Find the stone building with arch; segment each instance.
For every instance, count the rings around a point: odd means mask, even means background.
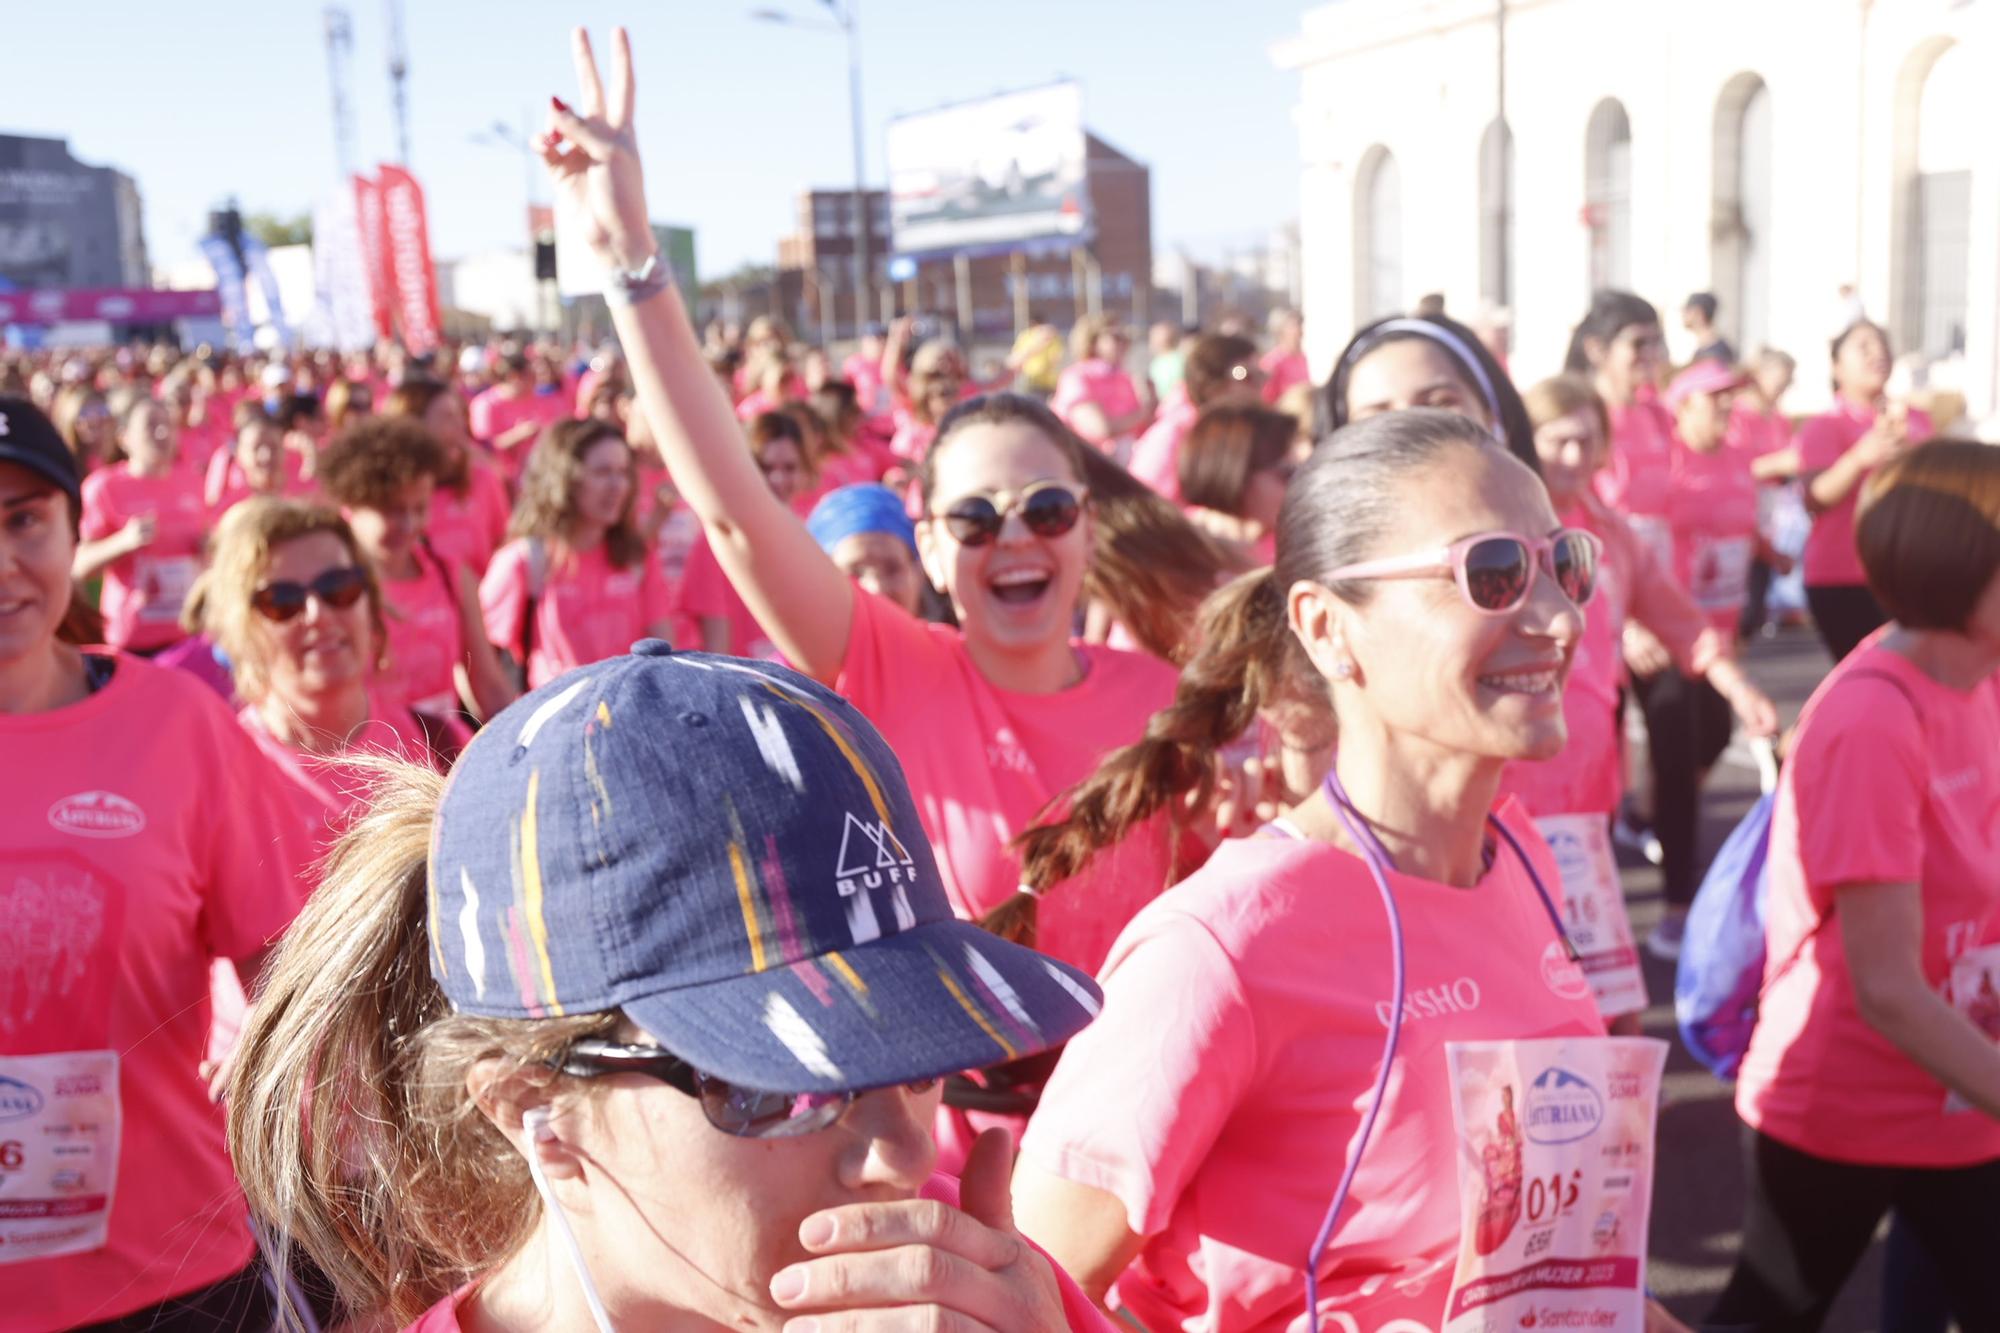
[[[1917,385],[1960,392],[1975,421],[2000,413],[2000,80],[1977,73],[2000,68],[2000,0],[1338,0],[1303,13],[1299,31],[1272,49],[1276,65],[1299,75],[1302,258],[1309,355],[1322,370],[1357,325],[1437,291],[1462,318],[1489,304],[1511,311],[1516,375],[1528,380],[1558,368],[1570,329],[1596,286],[1629,287],[1660,306],[1676,357],[1692,351],[1677,314],[1689,292],[1716,292],[1722,332],[1744,352],[1769,343],[1799,358],[1798,411],[1826,401],[1826,345],[1851,300],[1888,328]]]

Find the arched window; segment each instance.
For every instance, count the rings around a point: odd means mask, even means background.
[[[1969,270],[1972,170],[1980,138],[1991,131],[1974,116],[1977,70],[1960,45],[1937,40],[1911,55],[1899,80],[1897,140],[1898,197],[1896,329],[1899,345],[1933,358],[1964,350]]]
[[[1612,288],[1629,289],[1631,240],[1630,186],[1631,182],[1631,150],[1629,118],[1620,101],[1607,98],[1595,107],[1587,128],[1585,200],[1590,236],[1590,284],[1593,289]]]
[[[1513,227],[1514,205],[1514,145],[1510,129],[1504,120],[1494,119],[1482,136],[1479,165],[1481,261],[1481,296],[1499,307],[1512,304],[1514,265]]]
[[[1379,144],[1366,152],[1356,177],[1355,208],[1356,320],[1363,323],[1401,310],[1404,304],[1402,265],[1402,231],[1399,169],[1393,154]]]
[[[1711,242],[1712,283],[1722,302],[1720,327],[1733,334],[1740,350],[1746,354],[1768,340],[1771,280],[1772,196],[1772,142],[1771,95],[1761,76],[1745,72],[1727,82],[1718,100],[1715,120]]]

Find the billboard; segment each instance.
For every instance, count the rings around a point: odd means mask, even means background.
[[[1085,141],[1080,84],[1065,82],[954,105],[895,119],[888,126],[887,149],[893,250],[901,254],[1006,250],[1027,242],[1083,242],[1089,235],[1091,221],[1085,179]]]
[[[91,166],[72,158],[63,140],[17,135],[0,135],[0,279],[20,288],[138,288],[149,280],[142,241],[137,192],[130,179],[111,169]]]

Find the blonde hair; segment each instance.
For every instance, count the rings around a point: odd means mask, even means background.
[[[1120,321],[1104,315],[1089,315],[1078,320],[1071,329],[1069,350],[1072,360],[1079,362],[1095,358],[1097,340],[1107,333],[1115,333],[1130,339]]]
[[[465,1078],[477,1061],[502,1056],[517,1073],[533,1073],[578,1039],[609,1034],[619,1021],[615,1013],[538,1020],[496,1019],[455,1013],[429,971],[427,857],[445,778],[422,766],[380,759],[367,761],[378,781],[372,806],[336,844],[323,879],[272,958],[245,1026],[228,1097],[228,1147],[250,1207],[278,1233],[278,1269],[285,1272],[294,1244],[309,1254],[357,1316],[385,1312],[398,1327],[517,1251],[538,1224],[541,1209],[525,1162],[474,1102]]]
[[[272,497],[255,497],[231,506],[212,535],[209,564],[192,586],[181,615],[185,629],[207,635],[229,659],[237,692],[246,702],[259,702],[269,690],[264,660],[270,642],[258,634],[251,599],[269,569],[278,547],[322,532],[336,537],[365,576],[370,619],[378,657],[388,651],[383,597],[377,576],[345,519],[331,508]]]

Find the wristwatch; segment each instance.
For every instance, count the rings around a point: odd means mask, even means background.
[[[614,306],[631,306],[673,286],[672,267],[657,248],[641,265],[633,269],[610,268],[604,292],[607,303]]]

